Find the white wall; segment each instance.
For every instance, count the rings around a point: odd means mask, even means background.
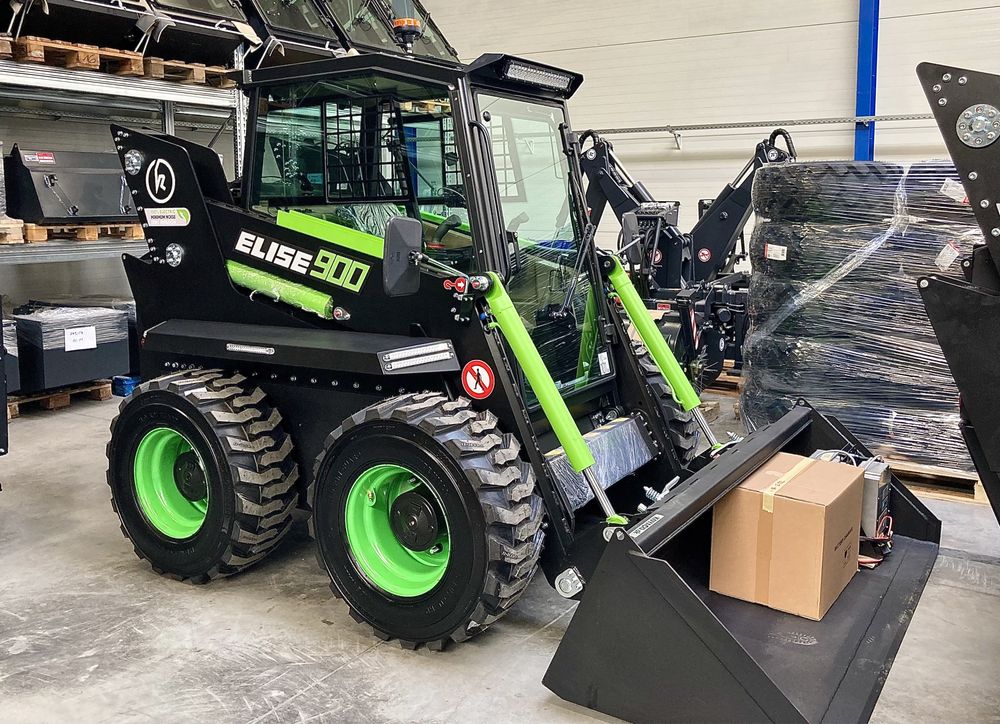
[[[709,3],[699,0],[578,0],[572,3],[525,0],[426,0],[436,20],[465,61],[484,53],[500,51],[521,55],[584,73],[586,81],[571,104],[575,129],[675,125],[854,116],[857,57],[858,0],[719,0]],[[916,79],[915,66],[924,59],[1000,73],[996,41],[1000,26],[1000,4],[979,0],[882,0],[878,112],[885,114],[927,113],[928,109]],[[740,169],[770,128],[685,133],[680,151],[668,134],[612,136],[618,154],[636,178],[643,180],[658,199],[682,201],[681,227],[690,229],[697,217],[697,199],[715,195]],[[876,138],[876,157],[905,160],[946,156],[933,121],[883,124]],[[852,158],[854,126],[790,127],[801,159]],[[605,244],[615,241],[614,225],[604,224],[600,239]]]

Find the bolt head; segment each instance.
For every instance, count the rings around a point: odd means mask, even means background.
[[[946,98],[940,98],[937,103],[941,106],[946,106],[948,102]]]
[[[942,89],[942,85],[940,84],[935,84],[932,89],[935,92],[940,92]]]
[[[990,204],[990,200],[982,200],[980,203],[981,208],[989,208]]]
[[[972,180],[977,180],[978,178],[978,173],[976,172],[971,172],[969,175],[969,179]]]
[[[965,85],[968,81],[967,77],[963,76],[961,76],[958,80],[959,85]]]
[[[950,82],[952,79],[952,75],[949,73],[947,73],[943,75],[942,80],[945,82]]]
[[[1000,237],[1000,228],[993,228],[991,231],[991,235],[995,237]]]
[[[929,286],[929,282],[925,279],[924,280],[920,280],[919,285],[922,288],[926,288]]]

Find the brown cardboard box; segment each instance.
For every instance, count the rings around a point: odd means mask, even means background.
[[[710,589],[717,592],[815,620],[821,620],[857,571],[863,484],[863,470],[847,464],[809,459],[780,452],[720,501],[714,508],[711,558]]]

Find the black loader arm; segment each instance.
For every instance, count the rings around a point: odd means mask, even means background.
[[[775,129],[768,138],[757,144],[754,155],[733,181],[728,183],[701,217],[690,233],[692,240],[692,278],[701,281],[711,281],[719,275],[732,272],[739,259],[736,251],[738,242],[752,211],[751,190],[756,171],[765,165],[795,160],[796,155],[794,145],[788,132],[783,129]],[[785,151],[776,145],[778,138],[785,140]]]
[[[923,62],[916,71],[984,237],[984,243],[975,247],[972,256],[961,261],[962,276],[931,275],[918,280],[925,308],[960,393],[960,428],[994,512],[1000,521],[1000,392],[995,373],[1000,345],[1000,163],[1000,76]]]

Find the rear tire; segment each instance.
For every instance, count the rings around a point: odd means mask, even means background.
[[[291,439],[282,428],[280,413],[268,405],[263,392],[239,375],[227,376],[219,370],[200,370],[165,376],[142,384],[123,403],[111,427],[111,438],[107,449],[112,506],[120,518],[122,533],[133,543],[136,553],[162,575],[198,583],[237,573],[268,555],[290,531],[297,494],[298,469]]]
[[[435,392],[393,397],[355,413],[329,436],[307,495],[313,512],[309,528],[317,542],[319,559],[331,577],[333,592],[348,603],[353,619],[370,624],[376,636],[384,640],[396,638],[405,649],[422,643],[439,650],[450,640],[461,641],[480,632],[501,617],[518,599],[536,571],[543,540],[541,526],[544,509],[531,467],[519,457],[520,445],[512,435],[499,433],[493,413],[475,411],[464,397],[453,401]],[[417,549],[405,546],[395,528],[389,536],[389,522],[401,489],[422,494],[427,512],[434,508],[433,546]],[[406,474],[385,485],[380,475],[398,475],[401,469]]]
[[[661,412],[667,424],[668,433],[679,461],[685,466],[697,456],[700,431],[692,413],[683,411],[673,398],[670,387],[646,348],[638,344],[634,344],[635,355],[644,374],[659,403]]]

